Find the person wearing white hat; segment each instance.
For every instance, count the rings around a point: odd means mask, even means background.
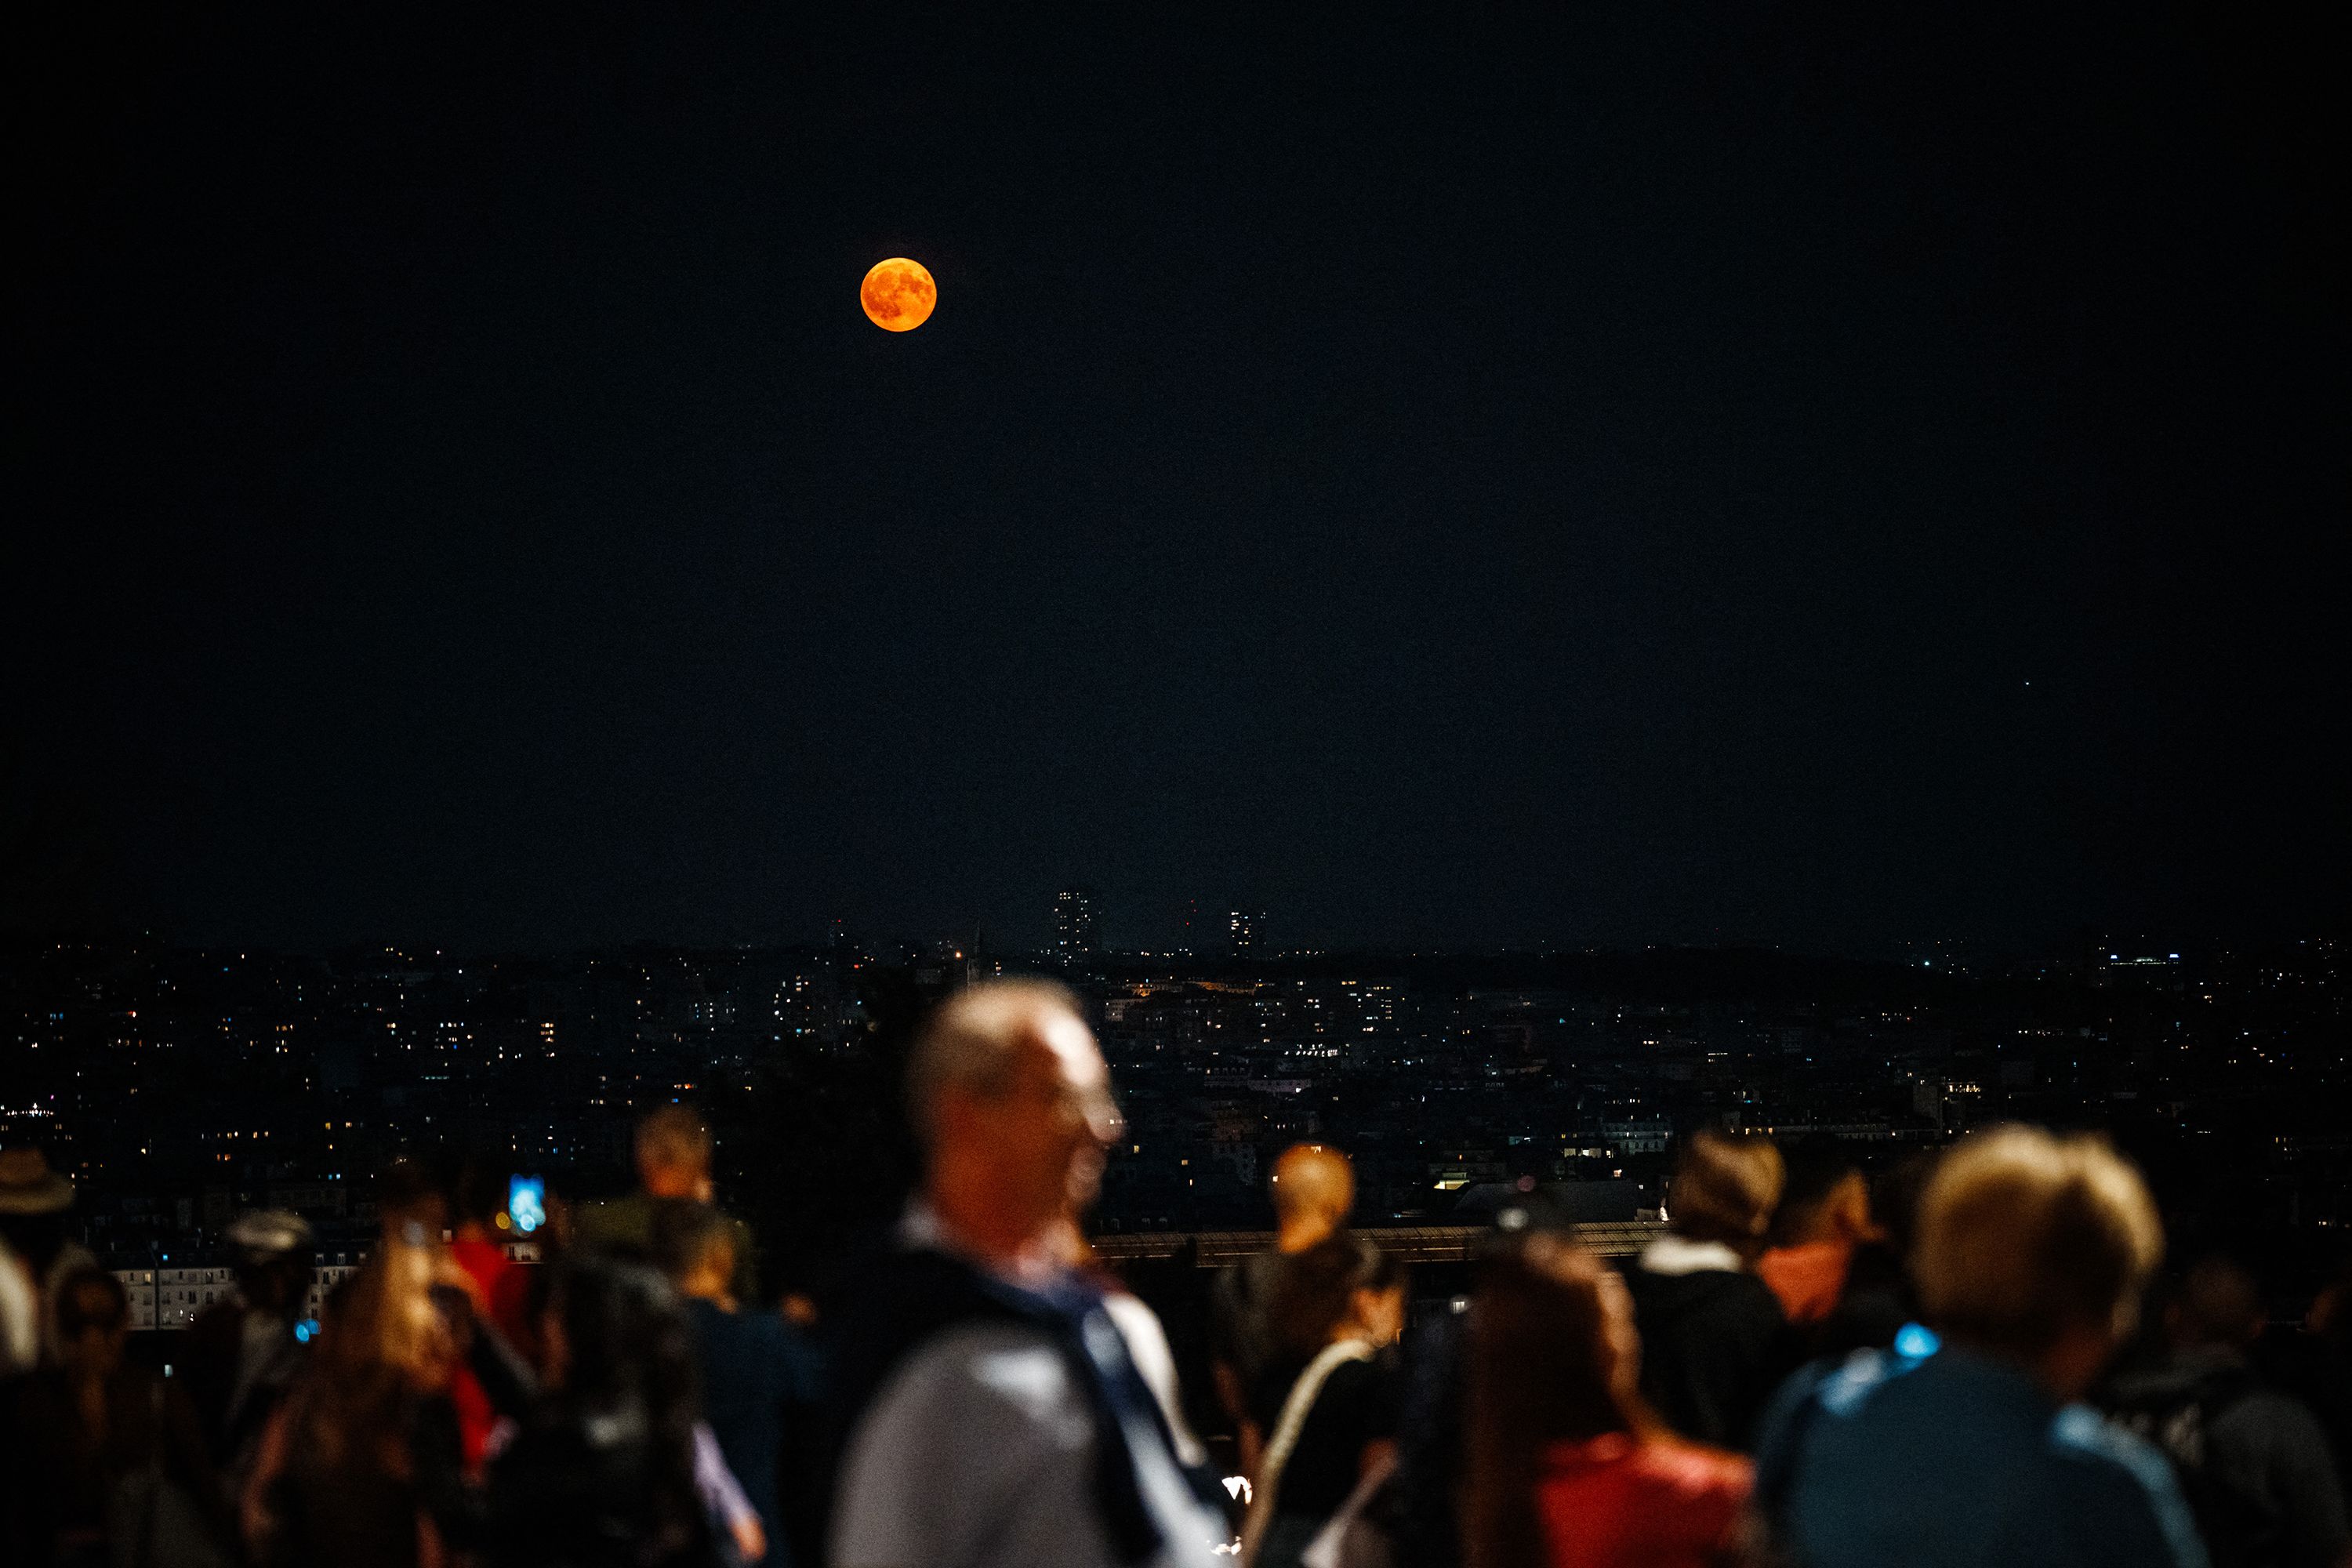
[[[310,1226],[298,1215],[283,1211],[251,1211],[241,1216],[226,1232],[237,1284],[236,1294],[206,1309],[193,1324],[186,1356],[186,1385],[203,1423],[216,1464],[234,1498],[249,1472],[261,1434],[302,1365],[307,1342],[299,1322],[312,1277],[314,1239]]]
[[[79,1271],[98,1267],[96,1257],[68,1236],[68,1216],[75,1199],[72,1182],[51,1169],[44,1152],[35,1146],[0,1150],[0,1242],[7,1246],[36,1283],[41,1304],[41,1342],[44,1358],[54,1360],[58,1351],[56,1330],[58,1296],[64,1283]]]

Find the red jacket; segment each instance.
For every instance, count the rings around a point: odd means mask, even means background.
[[[490,1321],[516,1350],[527,1354],[532,1347],[526,1310],[529,1278],[523,1267],[513,1262],[497,1242],[461,1239],[451,1244],[451,1253],[458,1267],[473,1279]],[[465,1462],[469,1474],[478,1474],[499,1415],[471,1370],[459,1366],[449,1394],[457,1415]]]
[[[1559,1444],[1548,1454],[1537,1500],[1552,1568],[1710,1568],[1722,1561],[1751,1486],[1751,1466],[1738,1456],[1664,1436],[1643,1438],[1619,1432],[1578,1444]]]

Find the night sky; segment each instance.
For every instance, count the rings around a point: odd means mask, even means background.
[[[2222,8],[1712,4],[1470,7],[889,6],[65,7],[10,47],[16,252],[0,584],[0,916],[16,931],[128,923],[195,942],[502,945],[814,939],[826,928],[1042,941],[1055,886],[1096,885],[1114,942],[1173,942],[1181,905],[1265,907],[1277,945],[1760,941],[1868,953],[1940,936],[2032,945],[2091,926],[2188,939],[2340,929],[2352,866],[2347,739],[2347,269],[2334,49]],[[935,319],[887,335],[858,312],[865,268],[903,253],[939,279]]]

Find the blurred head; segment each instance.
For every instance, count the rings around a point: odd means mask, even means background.
[[[296,1215],[282,1211],[254,1211],[240,1217],[227,1231],[226,1239],[234,1249],[233,1266],[242,1296],[248,1307],[283,1317],[292,1317],[302,1303],[312,1279],[313,1234],[308,1223]]]
[[[497,1230],[498,1216],[504,1211],[509,1195],[508,1169],[470,1155],[459,1164],[448,1186],[452,1230],[463,1237],[486,1237]]]
[[[407,1415],[416,1399],[446,1390],[457,1365],[457,1345],[449,1321],[434,1297],[437,1248],[387,1238],[330,1300],[320,1332],[293,1400],[289,1464],[404,1473],[409,1463],[405,1442]]]
[[[737,1262],[733,1225],[714,1206],[688,1200],[664,1200],[656,1206],[652,1228],[655,1258],[682,1296],[710,1300],[729,1300]]]
[[[995,982],[966,989],[944,1003],[917,1036],[909,1063],[908,1101],[926,1159],[927,1192],[940,1215],[965,1240],[991,1252],[1017,1253],[1037,1243],[1091,1205],[1099,1187],[1107,1147],[1124,1132],[1101,1054],[1068,993],[1048,983]]]
[[[2167,1329],[2174,1343],[2184,1348],[2211,1347],[2249,1348],[2261,1339],[2267,1323],[2267,1313],[2259,1282],[2250,1271],[2231,1258],[2217,1255],[2200,1259],[2183,1276],[2179,1295],[2167,1314]]]
[[[37,1278],[45,1275],[68,1240],[67,1219],[75,1199],[72,1182],[51,1170],[44,1150],[21,1146],[0,1150],[0,1237]]]
[[[449,1206],[440,1174],[427,1159],[420,1156],[401,1156],[387,1164],[378,1181],[376,1192],[382,1233],[387,1242],[425,1247],[440,1241],[449,1224]]]
[[[383,1243],[341,1293],[322,1327],[318,1357],[325,1365],[363,1378],[379,1372],[388,1373],[418,1393],[436,1392],[446,1386],[455,1371],[457,1348],[446,1316],[434,1299],[436,1250],[398,1240]]]
[[[1771,1226],[1771,1237],[1775,1246],[1796,1247],[1826,1242],[1857,1243],[1874,1236],[1870,1184],[1858,1165],[1841,1149],[1832,1145],[1799,1148],[1788,1158],[1786,1177]]]
[[[1402,1266],[1368,1241],[1344,1232],[1289,1256],[1268,1298],[1268,1326],[1280,1354],[1292,1361],[1305,1362],[1339,1339],[1362,1338],[1377,1345],[1391,1342],[1402,1330],[1407,1279]]]
[[[1302,1142],[1290,1147],[1276,1159],[1270,1176],[1269,1190],[1284,1251],[1297,1251],[1344,1227],[1351,1213],[1356,1191],[1351,1163],[1343,1153],[1326,1144]]]
[[[1631,1300],[1622,1279],[1592,1255],[1561,1236],[1535,1232],[1489,1260],[1470,1310],[1465,1401],[1465,1558],[1471,1568],[1539,1568],[1548,1559],[1533,1498],[1547,1448],[1559,1442],[1583,1442],[1611,1433],[1642,1434],[1655,1425],[1638,1395],[1640,1349]]]
[[[110,1376],[122,1363],[129,1320],[128,1301],[122,1285],[110,1273],[96,1269],[80,1269],[61,1285],[57,1312],[58,1335],[61,1359],[75,1373],[100,1378]]]
[[[1974,1135],[1947,1153],[1922,1194],[1912,1264],[1923,1307],[1936,1326],[1960,1342],[2039,1369],[2062,1396],[2078,1393],[2134,1327],[2139,1298],[2162,1254],[2162,1228],[2153,1203],[2137,1172],[2101,1138],[2085,1134],[2058,1137],[2037,1128],[2012,1126]]]
[[[635,1132],[635,1157],[643,1191],[656,1198],[688,1199],[709,1203],[714,1192],[711,1175],[713,1140],[709,1125],[692,1107],[675,1103],[656,1108],[641,1121]]]
[[[1693,1240],[1720,1242],[1750,1256],[1760,1251],[1781,1194],[1784,1168],[1780,1152],[1769,1140],[1704,1129],[1685,1139],[1667,1194],[1672,1230]]]

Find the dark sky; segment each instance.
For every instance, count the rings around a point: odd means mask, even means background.
[[[2332,51],[2222,8],[1742,4],[1486,7],[1250,6],[692,6],[71,7],[11,46],[19,244],[1,584],[7,921],[149,922],[184,939],[317,945],[380,937],[478,944],[807,938],[837,914],[866,931],[1043,933],[1054,886],[1094,883],[1118,942],[1172,941],[1181,903],[1264,905],[1276,941],[1441,943],[1756,940],[1864,952],[1944,935],[2024,944],[2093,924],[2188,936],[2341,927],[2352,862],[2346,752],[2347,275]],[[929,326],[886,335],[857,311],[859,276],[893,253],[924,260],[941,289]]]

